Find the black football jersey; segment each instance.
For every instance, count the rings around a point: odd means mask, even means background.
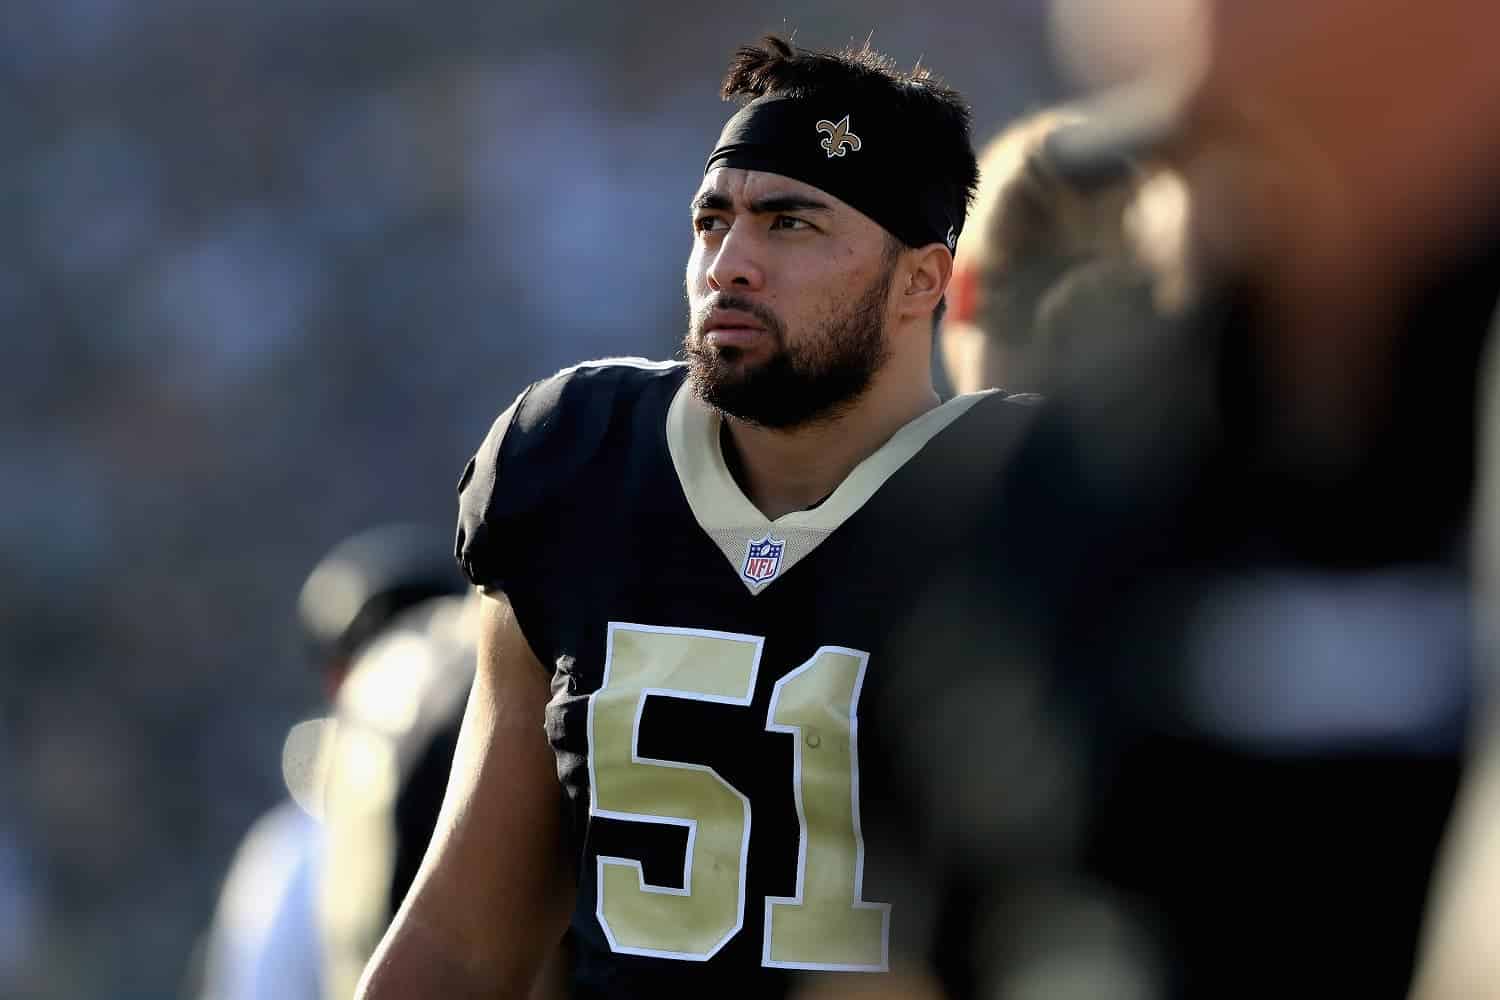
[[[914,881],[878,816],[895,776],[861,757],[860,746],[904,719],[867,713],[916,589],[962,544],[966,511],[985,491],[1027,412],[1022,400],[998,392],[955,398],[906,425],[817,506],[768,521],[739,490],[720,451],[721,418],[693,394],[681,363],[605,362],[572,368],[528,388],[497,422],[460,481],[459,561],[475,585],[506,593],[524,634],[553,679],[544,727],[556,754],[578,879],[575,988],[579,996],[781,995],[796,972],[883,972],[890,966],[894,945],[925,933]],[[932,663],[932,683],[941,683],[942,664]]]

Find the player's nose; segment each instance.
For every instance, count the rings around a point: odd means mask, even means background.
[[[732,226],[716,248],[707,270],[707,279],[710,287],[718,291],[733,289],[758,290],[764,286],[765,273],[760,261],[760,249],[753,238],[746,233],[744,226]]]

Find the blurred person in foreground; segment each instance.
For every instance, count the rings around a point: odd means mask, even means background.
[[[529,387],[500,417],[460,481],[459,561],[484,594],[479,667],[438,832],[406,901],[366,973],[363,998],[521,996],[570,922],[575,937],[574,996],[782,996],[801,976],[870,979],[920,964],[930,928],[922,890],[877,819],[887,775],[865,765],[863,701],[883,684],[891,627],[904,616],[912,590],[965,541],[951,530],[1030,411],[997,391],[940,402],[932,381],[932,338],[976,175],[965,104],[923,71],[899,72],[869,48],[837,54],[804,51],[773,37],[735,54],[722,93],[748,101],[725,125],[690,204],[693,237],[685,284],[691,312],[683,363],[605,362],[581,365]]]
[[[1059,367],[1073,352],[1088,351],[1094,339],[1116,335],[1134,320],[1131,310],[1179,309],[1186,297],[1186,279],[1179,264],[1186,209],[1181,180],[1161,165],[1121,155],[1080,166],[1055,154],[1059,139],[1088,120],[1080,109],[1060,108],[1036,112],[1009,125],[979,154],[980,180],[969,222],[970,237],[956,255],[947,309],[940,332],[939,349],[949,381],[958,393],[999,386],[1017,392],[1044,392],[1047,369]],[[1079,297],[1095,299],[1098,309],[1114,309],[1085,323],[1075,321]]]
[[[326,858],[321,825],[313,813],[319,808],[320,789],[315,767],[307,766],[319,748],[289,737],[286,763],[289,790],[303,794],[300,802],[290,796],[257,820],[234,855],[206,941],[200,995],[205,1000],[321,1000],[324,996],[318,910],[319,887]],[[461,592],[461,581],[448,559],[442,538],[414,525],[387,525],[355,535],[336,546],[313,569],[299,594],[298,617],[329,701],[337,697],[356,659],[398,615],[431,600]],[[298,727],[294,735],[316,731]]]
[[[1499,64],[1471,40],[1500,28],[1500,7],[1443,0],[1419,6],[1384,0],[1136,5],[1095,33],[1103,57],[1127,49],[1135,26],[1161,27],[1168,7],[1191,37],[1156,38],[1163,75],[1102,102],[1098,128],[1070,136],[1068,154],[1081,160],[1148,151],[1180,171],[1188,188],[1197,303],[1181,323],[1144,323],[1095,374],[1061,381],[1007,464],[962,561],[922,599],[882,713],[919,719],[890,747],[914,837],[947,865],[977,993],[994,996],[1403,996],[1410,984],[1428,881],[1459,778],[1474,691],[1469,638],[1467,540],[1473,481],[1475,371],[1500,291]],[[987,782],[961,784],[946,760],[956,754],[990,762]],[[927,683],[929,662],[947,665],[947,685]],[[1202,59],[1180,74],[1183,51]]]

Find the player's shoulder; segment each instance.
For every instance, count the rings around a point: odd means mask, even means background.
[[[522,395],[530,400],[529,411],[543,411],[549,407],[586,405],[601,396],[636,395],[666,384],[678,384],[687,371],[685,363],[672,360],[655,361],[638,357],[613,357],[582,362],[562,369],[552,376],[533,383]]]
[[[654,362],[636,358],[613,358],[574,365],[526,387],[511,406],[497,418],[476,457],[476,467],[466,471],[465,477],[494,471],[502,461],[511,462],[540,456],[549,462],[567,462],[587,457],[614,421],[652,396],[669,397],[685,376],[687,366],[677,361]]]
[[[511,451],[539,441],[549,442],[559,436],[559,424],[565,425],[570,434],[602,428],[621,408],[637,404],[656,392],[673,391],[685,375],[686,367],[682,362],[668,361],[654,362],[639,358],[611,358],[577,364],[527,386],[510,409],[496,421],[496,427],[508,440]]]
[[[577,364],[529,385],[497,419],[465,469],[459,481],[460,521],[456,554],[469,580],[484,586],[498,586],[501,581],[484,564],[494,565],[493,538],[497,527],[548,507],[584,479],[584,471],[645,416],[648,423],[664,426],[667,409],[686,376],[686,364],[673,361],[654,362],[638,358],[613,358]]]
[[[936,488],[947,491],[949,505],[960,505],[962,497],[978,498],[1001,471],[1010,465],[1018,444],[1025,439],[1044,400],[1036,394],[1011,393],[997,388],[954,397],[922,419],[937,428],[904,473],[905,489],[915,488],[921,494]]]
[[[1044,395],[1033,392],[1013,392],[1000,388],[994,388],[980,391],[961,398],[974,398],[976,407],[982,404],[982,409],[993,413],[1018,412],[1017,408],[1024,409],[1034,408],[1044,402]]]
[[[1044,397],[1036,393],[1017,393],[999,389],[988,389],[974,393],[956,397],[947,404],[960,408],[960,416],[952,422],[958,431],[956,436],[981,437],[1024,426],[1044,402]]]

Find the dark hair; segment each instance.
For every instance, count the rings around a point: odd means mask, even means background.
[[[767,35],[757,45],[740,47],[733,56],[722,85],[723,99],[747,102],[765,96],[807,97],[826,91],[857,95],[889,107],[916,149],[924,149],[933,176],[967,209],[973,199],[980,175],[970,136],[971,110],[960,94],[942,83],[920,64],[909,71],[897,70],[894,60],[870,47],[869,42],[837,52],[800,49],[779,36]],[[939,319],[947,304],[941,300],[934,313]],[[895,249],[901,249],[900,242],[890,237]]]

